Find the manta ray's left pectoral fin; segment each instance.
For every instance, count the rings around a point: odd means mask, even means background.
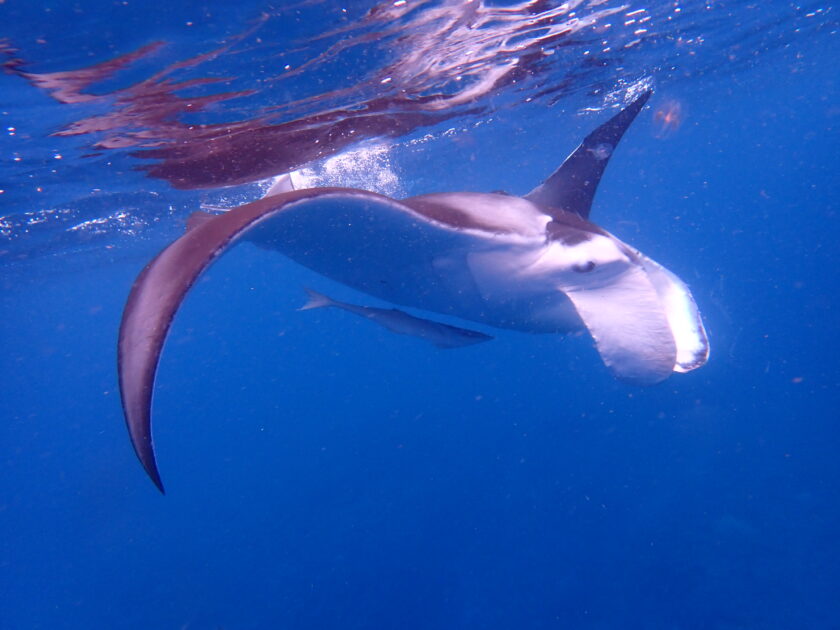
[[[586,220],[589,216],[594,196],[603,173],[613,153],[622,137],[651,95],[651,90],[647,89],[640,93],[623,109],[588,135],[556,171],[541,184],[524,197],[548,210],[557,209],[575,214]]]
[[[594,339],[598,350],[605,364],[618,379],[638,385],[651,385],[664,380],[674,371],[677,357],[677,348],[672,330],[656,289],[643,268],[633,267],[626,271],[618,281],[599,288],[563,289],[574,305],[582,320]]]

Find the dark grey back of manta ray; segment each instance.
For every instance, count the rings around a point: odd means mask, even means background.
[[[399,201],[364,190],[336,188],[298,190],[264,198],[244,205],[205,221],[201,221],[165,249],[145,267],[134,283],[124,311],[119,335],[118,354],[119,381],[123,407],[133,447],[146,472],[162,493],[163,487],[155,459],[151,430],[151,403],[156,370],[165,339],[174,316],[186,294],[203,271],[233,244],[272,219],[290,211],[303,212],[311,208],[335,207],[362,204],[369,216],[382,216],[385,224],[394,217],[409,217],[413,224],[430,226],[448,238],[457,238],[462,231],[481,227],[481,217],[466,216],[455,206],[423,203],[421,197]],[[617,143],[650,96],[650,92],[644,92],[624,109],[590,134],[554,174],[524,198],[545,210],[552,218],[545,229],[545,238],[549,240],[569,230],[583,230],[592,233],[604,233],[587,220],[597,185]],[[330,230],[341,230],[340,226],[329,226]]]

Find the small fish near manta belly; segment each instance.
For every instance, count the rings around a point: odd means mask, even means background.
[[[133,284],[123,315],[118,342],[118,363],[121,398],[132,445],[147,474],[162,493],[163,487],[155,459],[151,429],[151,402],[156,371],[169,327],[188,291],[211,263],[239,242],[249,241],[276,251],[332,279],[392,303],[527,332],[556,332],[585,327],[591,334],[604,363],[618,379],[643,386],[660,382],[673,373],[693,370],[707,362],[709,348],[701,317],[687,286],[672,273],[588,220],[593,198],[607,163],[616,155],[616,145],[651,95],[647,90],[587,136],[555,172],[524,197],[481,193],[443,193],[398,200],[364,190],[344,188],[293,189],[287,181],[266,197],[212,217],[192,217],[192,227],[147,265]],[[344,309],[364,315],[393,330],[431,340],[444,326],[400,312],[341,305]]]
[[[360,316],[396,333],[420,338],[442,349],[462,347],[492,340],[492,336],[480,332],[454,326],[414,316],[397,309],[386,309],[356,305],[335,300],[323,294],[307,288],[309,300],[299,311],[321,308],[334,307]]]

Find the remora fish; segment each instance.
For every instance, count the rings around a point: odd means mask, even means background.
[[[338,301],[306,287],[310,299],[299,311],[329,307],[335,307],[368,319],[395,333],[417,337],[444,349],[468,346],[493,339],[493,337],[483,333],[429,320],[411,315],[398,309],[385,309],[367,306],[362,306]]]
[[[709,348],[701,319],[689,290],[675,275],[588,220],[597,185],[622,136],[649,98],[648,90],[591,133],[551,176],[524,197],[469,192],[432,194],[398,200],[360,189],[326,188],[291,190],[263,198],[198,222],[151,261],[134,282],[123,314],[118,345],[119,382],[126,420],[134,449],[152,481],[164,491],[153,452],[150,415],[154,378],[166,335],[182,300],[203,271],[234,244],[245,240],[277,251],[327,277],[391,303],[449,315],[495,327],[538,333],[562,333],[588,329],[604,362],[617,378],[640,386],[660,382],[674,372],[688,372],[706,363]]]

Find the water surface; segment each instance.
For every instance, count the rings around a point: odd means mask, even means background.
[[[827,2],[435,2],[25,3],[0,3],[5,71],[0,77],[0,261],[3,395],[0,399],[0,626],[11,628],[244,629],[271,628],[831,628],[839,625],[838,366],[838,114],[836,10]],[[160,369],[155,405],[156,445],[169,493],[159,496],[130,452],[116,388],[115,347],[119,317],[133,279],[151,257],[180,233],[194,209],[231,207],[259,196],[275,174],[296,168],[306,184],[357,186],[399,196],[450,190],[527,192],[553,170],[589,131],[647,86],[655,94],[614,154],[595,201],[592,219],[675,271],[690,285],[709,329],[713,354],[707,367],[646,390],[622,385],[608,376],[588,338],[497,333],[493,343],[441,352],[334,310],[299,313],[305,285],[364,304],[362,297],[270,253],[243,245],[217,263],[198,285],[177,317]]]

